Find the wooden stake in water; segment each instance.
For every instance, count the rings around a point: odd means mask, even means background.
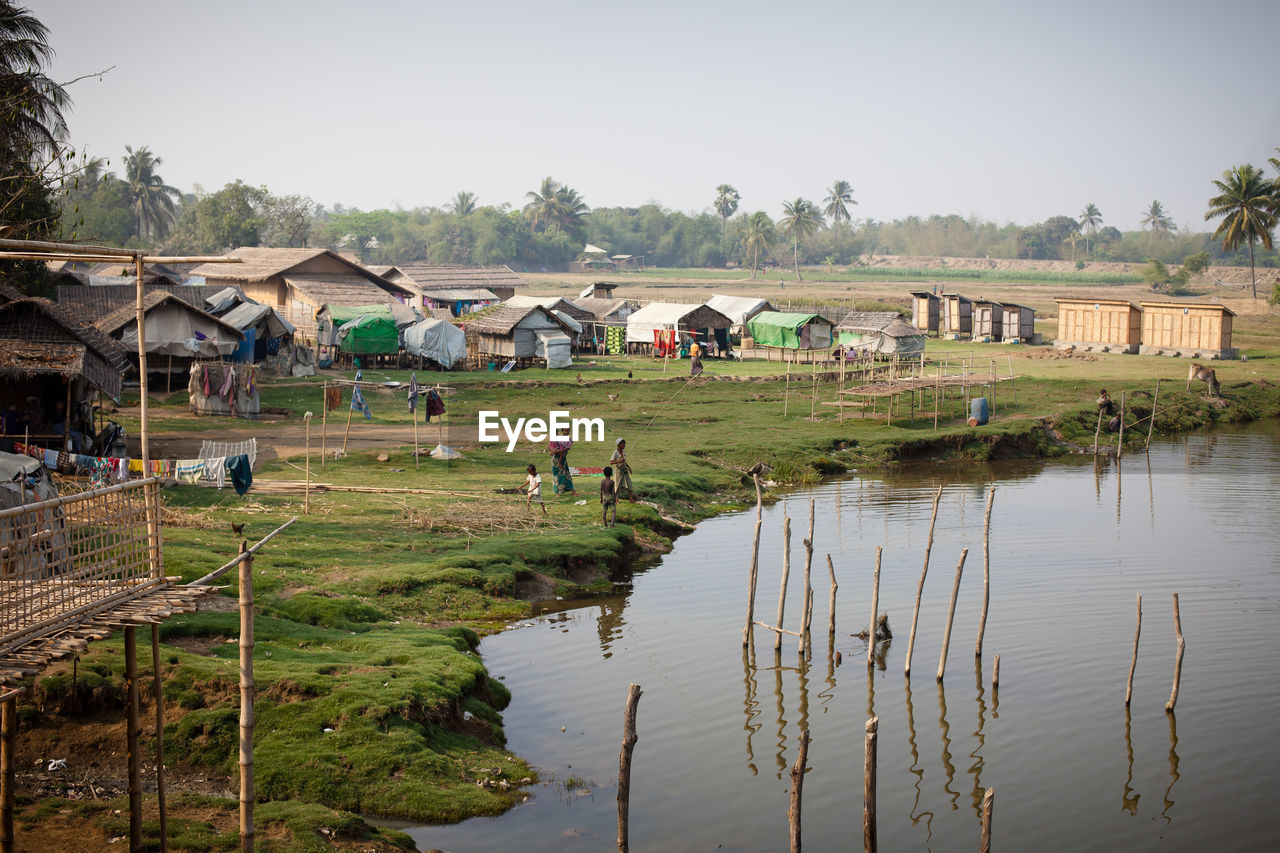
[[[1120,418],[1117,442],[1117,459],[1122,458],[1123,450],[1124,419],[1126,408],[1126,398],[1127,392],[1122,389],[1122,396],[1119,413]]]
[[[806,770],[807,754],[810,737],[808,730],[801,733],[798,758],[790,770],[791,787],[788,817],[790,832],[790,853],[801,853],[801,818],[803,783]]]
[[[996,655],[994,659],[994,664],[992,682],[992,690],[994,695],[998,690],[1000,678],[999,676],[1000,668],[1000,655]]]
[[[1144,449],[1149,451],[1157,410],[1158,397],[1160,384],[1160,379],[1158,378],[1154,394],[1151,414],[1150,417],[1148,435],[1146,440],[1146,444]]]
[[[1095,438],[1093,448],[1093,455],[1096,457],[1098,453],[1098,449],[1101,425],[1103,418],[1103,410],[1099,409],[1096,428],[1095,429]]]
[[[633,751],[638,739],[636,728],[636,717],[638,702],[642,694],[640,685],[632,683],[629,687],[624,719],[624,733],[619,762],[618,791],[617,797],[618,807],[618,836],[617,840],[619,853],[626,853],[629,849],[629,796],[631,763]]]
[[[874,664],[874,655],[877,643],[877,636],[878,596],[881,568],[881,562],[883,546],[877,546],[875,565],[873,576],[873,589],[871,599],[871,615],[868,641],[867,664],[869,670]]]
[[[835,623],[835,614],[836,596],[838,587],[830,554],[827,554],[826,559],[829,573],[830,583],[829,606],[828,635],[833,636],[836,630]]]
[[[876,774],[878,717],[872,717],[866,722],[864,764],[864,813],[863,828],[865,853],[873,853],[877,850],[876,815]]]
[[[811,566],[813,554],[813,546],[815,511],[815,500],[810,498],[810,516],[807,536],[803,541],[806,553],[804,575],[803,601],[801,630],[800,653],[804,655],[811,652],[812,587],[811,578]]]
[[[984,520],[984,531],[983,548],[984,568],[983,601],[978,632],[975,649],[975,657],[981,657],[989,604],[989,539],[990,523],[995,490],[993,485],[989,491]]]
[[[751,562],[749,572],[748,595],[748,602],[746,618],[743,634],[743,647],[747,647],[753,638],[754,610],[756,596],[758,573],[758,560],[762,520],[762,494],[759,474],[753,474],[757,495],[757,511],[753,541]]]
[[[1137,594],[1137,601],[1136,626],[1131,659],[1131,665],[1128,676],[1125,703],[1126,708],[1130,706],[1132,693],[1134,676],[1136,669],[1136,662],[1138,653],[1141,628],[1142,614],[1142,607],[1141,594]]]
[[[968,548],[962,550],[958,564],[950,602],[942,649],[936,678],[939,683],[944,677],[946,661],[948,653],[950,637],[963,567],[967,556]]]
[[[930,525],[921,577],[918,585],[912,619],[904,671],[906,678],[910,677],[912,657],[923,588],[928,569],[939,503],[942,492],[942,488],[940,484],[935,491]]]
[[[783,524],[783,566],[781,578],[776,620],[775,640],[774,651],[781,650],[782,636],[781,629],[783,625],[785,602],[789,578],[790,562],[790,518],[784,515]]]
[[[980,853],[991,853],[991,838],[994,801],[994,788],[986,788],[982,803],[982,830],[980,848]]]
[[[1171,696],[1165,707],[1166,712],[1172,713],[1176,705],[1180,684],[1180,679],[1185,646],[1185,642],[1181,628],[1179,598],[1178,593],[1173,593],[1173,601],[1177,647],[1174,675]]]

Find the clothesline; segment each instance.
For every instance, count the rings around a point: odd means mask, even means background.
[[[229,474],[237,494],[244,495],[252,484],[251,462],[248,454],[202,458],[167,460],[150,460],[149,466],[144,467],[143,460],[124,457],[97,457],[45,448],[32,444],[14,442],[15,452],[41,460],[48,469],[61,471],[84,470],[89,472],[92,488],[99,488],[112,481],[122,482],[134,475],[173,478],[192,485],[204,479],[217,483],[219,488],[224,487]]]

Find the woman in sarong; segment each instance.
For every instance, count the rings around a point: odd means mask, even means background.
[[[574,486],[571,475],[567,455],[572,445],[572,441],[567,439],[563,441],[557,441],[553,440],[549,442],[549,449],[551,456],[551,465],[553,488],[556,495],[566,494],[570,495],[574,494]]]

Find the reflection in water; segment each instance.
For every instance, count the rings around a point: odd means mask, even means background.
[[[985,791],[981,783],[981,774],[984,764],[982,750],[985,744],[984,726],[986,709],[982,669],[982,658],[975,656],[975,675],[977,691],[978,725],[974,734],[977,744],[974,749],[969,755],[973,759],[973,763],[967,770],[973,777],[972,803],[977,817],[981,820],[982,814],[982,803]]]
[[[1146,455],[1148,475],[1149,507],[1149,519],[1150,529],[1154,532],[1156,516],[1154,509],[1154,478],[1152,469],[1150,451]]]
[[[809,717],[808,713],[809,695],[808,684],[809,662],[802,656],[798,666],[799,696],[799,713],[798,726],[800,735],[802,739],[809,731]]]
[[[1132,787],[1134,756],[1131,734],[1131,715],[1130,708],[1126,705],[1125,712],[1125,741],[1127,757],[1128,772],[1122,795],[1122,810],[1136,817],[1138,810],[1138,804],[1141,795],[1134,792]]]
[[[917,825],[922,818],[926,820],[927,835],[926,842],[932,838],[932,819],[935,814],[931,811],[919,811],[921,791],[921,784],[923,779],[924,771],[919,765],[919,757],[914,720],[910,679],[905,680],[905,697],[909,745],[912,761],[909,771],[915,776],[914,784],[915,792],[915,798],[909,815],[912,825]]]
[[[1164,794],[1162,815],[1168,824],[1172,822],[1172,817],[1168,814],[1174,803],[1170,798],[1171,791],[1180,777],[1179,768],[1179,757],[1177,751],[1178,739],[1176,725],[1176,717],[1174,713],[1168,711],[1167,715],[1170,729],[1170,748],[1168,757],[1170,773],[1170,782]]]
[[[777,744],[776,763],[778,770],[776,775],[778,779],[782,778],[783,772],[787,770],[787,762],[785,752],[786,741],[785,730],[786,725],[783,698],[781,654],[780,650],[774,649],[775,694],[777,714]]]
[[[742,655],[744,670],[744,705],[746,741],[747,765],[753,776],[758,775],[752,743],[752,737],[763,725],[754,719],[760,715],[759,706],[757,699],[757,685],[755,677],[755,659],[754,643],[743,647]]]
[[[616,640],[620,639],[625,622],[623,615],[627,600],[627,596],[618,596],[600,600],[600,612],[597,622],[597,628],[603,657],[609,659],[612,655],[611,646]]]
[[[827,671],[825,681],[825,687],[820,691],[818,695],[824,708],[824,714],[826,710],[826,706],[834,696],[834,691],[836,686],[835,673],[835,650],[834,635],[829,635],[828,651],[827,658]]]
[[[1116,505],[1115,509],[1117,526],[1119,526],[1121,521],[1121,494],[1122,472],[1122,460],[1118,457],[1115,462],[1117,491],[1116,496]]]
[[[939,710],[939,722],[943,749],[941,755],[946,776],[944,790],[951,795],[952,810],[958,810],[958,802],[959,792],[952,789],[955,773],[955,769],[950,750],[949,724],[946,719],[947,709],[943,682],[939,681],[937,683]]]

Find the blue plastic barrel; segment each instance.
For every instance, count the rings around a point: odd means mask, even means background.
[[[975,398],[971,401],[971,418],[977,421],[979,425],[987,425],[989,418],[989,407],[987,398],[983,397]]]

